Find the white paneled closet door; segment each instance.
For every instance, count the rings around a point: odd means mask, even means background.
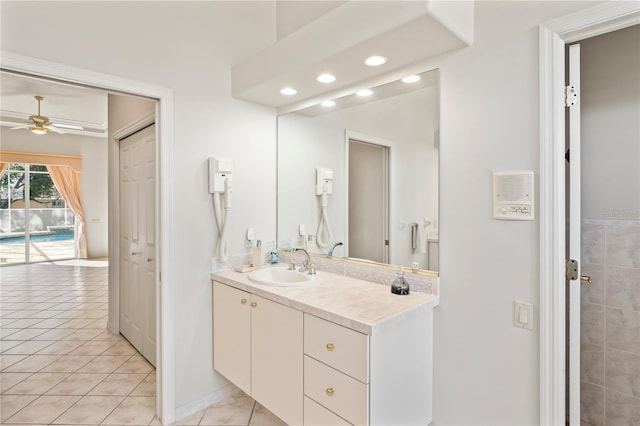
[[[120,303],[120,333],[154,366],[156,362],[156,294],[155,281],[156,269],[155,248],[156,244],[155,237],[155,126],[151,125],[120,141]]]

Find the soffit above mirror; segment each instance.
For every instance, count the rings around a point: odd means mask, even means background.
[[[445,52],[469,46],[473,40],[473,1],[352,1],[340,3],[334,8],[323,10],[321,14],[258,53],[246,58],[232,68],[232,95],[237,98],[277,108],[280,114],[312,106],[324,100],[344,97],[356,91],[403,77],[402,70],[408,68],[422,60]],[[383,56],[388,60],[380,66],[366,66],[363,60],[373,55]],[[331,73],[336,79],[333,83],[323,83],[315,79],[322,73]],[[294,88],[298,93],[289,96],[279,93],[285,87]]]

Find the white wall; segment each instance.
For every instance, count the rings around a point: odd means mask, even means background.
[[[345,130],[372,137],[375,144],[377,138],[390,145],[390,263],[410,266],[413,260],[417,260],[424,267],[426,263],[426,255],[413,255],[411,248],[411,228],[401,229],[399,221],[414,222],[427,217],[437,224],[438,214],[438,151],[434,146],[434,131],[438,129],[438,87],[429,87],[409,93],[314,117],[310,117],[299,114],[288,114],[278,118],[278,233],[279,243],[289,240],[296,246],[299,224],[305,224],[307,234],[315,235],[319,218],[319,197],[315,195],[316,167],[327,167],[334,170],[334,193],[329,198],[329,217],[334,237],[333,242],[346,242],[345,227],[346,218],[345,201]],[[342,255],[341,249],[337,249],[336,255]]]
[[[582,217],[590,219],[640,219],[640,110],[638,106],[640,102],[640,24],[632,27],[581,41],[581,101],[582,127],[581,138],[582,160]]]
[[[175,123],[173,169],[173,205],[164,207],[173,211],[176,227],[174,231],[175,255],[173,260],[175,275],[176,391],[177,407],[214,392],[226,383],[212,368],[212,344],[210,263],[214,247],[214,224],[212,202],[207,190],[207,158],[216,155],[231,157],[234,161],[234,183],[233,208],[228,231],[231,253],[242,253],[244,230],[251,225],[263,240],[275,240],[275,151],[276,123],[274,110],[231,99],[230,68],[235,62],[275,41],[274,6],[271,2],[58,2],[52,3],[2,2],[1,30],[2,50],[167,87],[174,89]],[[42,49],[42,41],[47,42],[47,49]]]
[[[23,130],[11,130],[6,127],[0,127],[1,150],[82,156],[83,166],[81,184],[86,221],[89,257],[100,257],[107,256],[108,250],[107,168],[107,143],[105,138],[101,138],[64,134],[50,133],[42,136],[34,135],[30,132]]]
[[[477,1],[474,46],[430,60],[427,64],[441,69],[441,159],[440,230],[441,302],[435,313],[434,424],[467,425],[537,425],[539,416],[539,330],[529,331],[511,326],[513,299],[538,302],[538,222],[494,221],[491,217],[491,170],[529,169],[538,172],[538,23],[593,5],[579,1],[532,2],[503,2]],[[2,2],[1,35],[3,50],[174,88],[175,94],[174,206],[175,228],[176,313],[177,405],[193,401],[223,385],[211,368],[211,288],[208,276],[214,240],[211,202],[206,190],[206,157],[221,154],[234,158],[234,214],[230,222],[231,252],[240,252],[244,228],[253,225],[264,240],[275,239],[275,112],[230,98],[229,67],[237,60],[275,41],[273,2],[191,3]]]

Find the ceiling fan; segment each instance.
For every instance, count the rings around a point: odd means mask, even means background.
[[[29,122],[26,124],[12,128],[12,130],[19,129],[29,129],[33,133],[39,135],[47,134],[50,131],[61,134],[66,133],[60,128],[62,127],[82,130],[83,129],[76,126],[70,126],[52,123],[50,122],[49,118],[40,114],[40,104],[44,99],[44,97],[36,95],[35,98],[38,103],[38,114],[29,116]]]

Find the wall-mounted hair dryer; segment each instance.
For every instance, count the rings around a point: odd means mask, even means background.
[[[316,236],[316,245],[320,248],[328,247],[333,237],[328,218],[328,195],[333,194],[333,178],[334,174],[332,169],[324,168],[316,168],[316,195],[321,196],[321,205],[320,216]]]
[[[214,213],[218,234],[218,238],[216,246],[216,255],[219,261],[225,261],[228,256],[228,245],[226,239],[226,229],[231,207],[232,179],[232,160],[227,158],[214,157],[209,159],[209,191],[212,195],[214,208]]]

